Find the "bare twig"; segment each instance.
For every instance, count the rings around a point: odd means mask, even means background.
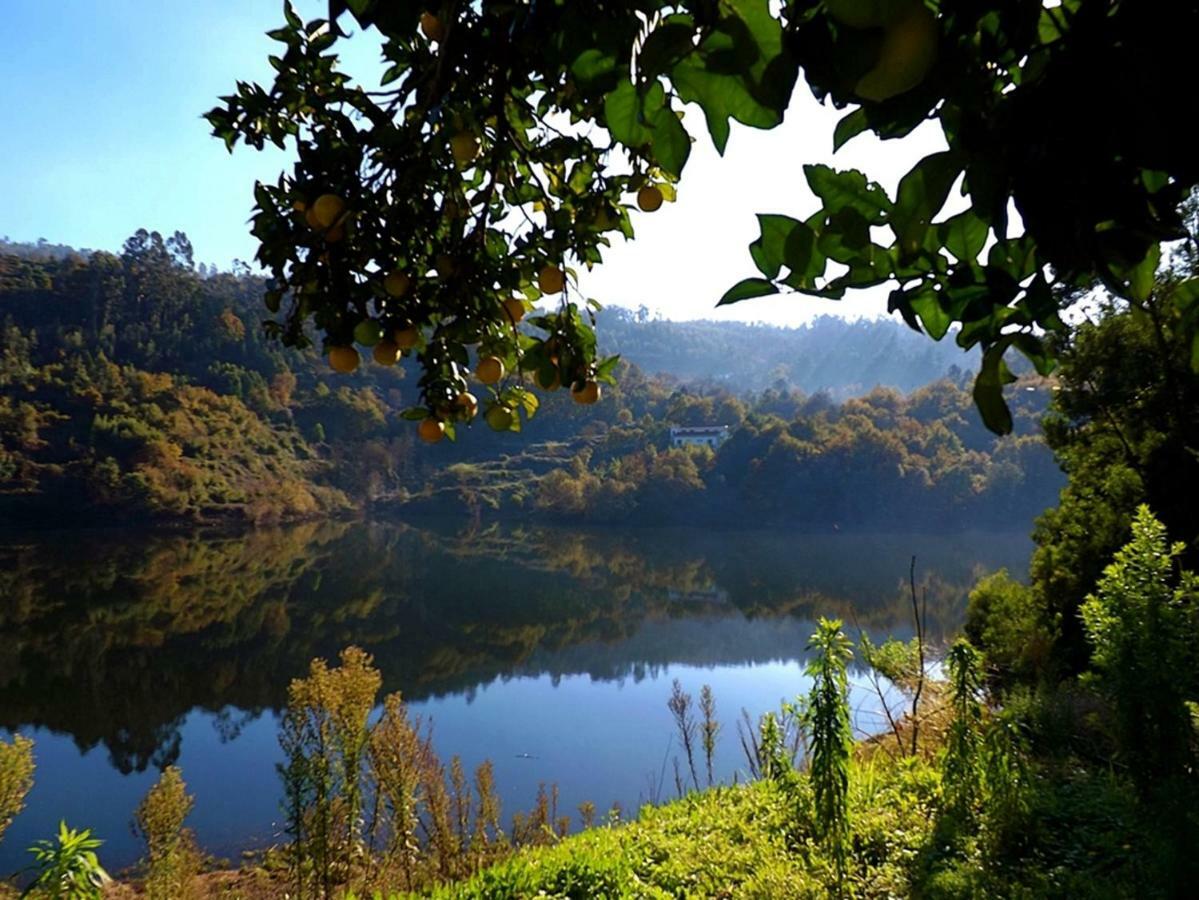
[[[925,678],[925,637],[924,633],[925,621],[917,602],[915,579],[916,556],[914,554],[911,559],[909,578],[918,649],[919,670],[912,705],[912,739],[911,752],[913,756],[917,753],[919,726],[919,703],[923,689]],[[925,613],[927,606],[927,589],[924,593]]]
[[[899,726],[891,712],[876,669],[871,658],[865,658],[865,663],[875,692],[879,699],[884,714],[901,752],[905,752]],[[851,610],[850,615],[853,621],[854,627],[858,634],[858,643],[861,648],[866,649],[868,639],[861,627],[856,616],[856,610]]]

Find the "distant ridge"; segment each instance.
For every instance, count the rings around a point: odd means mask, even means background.
[[[604,353],[620,355],[649,374],[664,375],[683,383],[712,383],[739,394],[785,385],[810,394],[825,392],[837,401],[865,394],[878,385],[908,392],[950,374],[953,378],[976,367],[975,355],[955,346],[950,335],[938,344],[891,318],[850,321],[826,314],[803,326],[792,328],[753,323],[707,320],[674,321],[655,317],[647,310],[611,306],[597,315],[598,338]],[[76,257],[84,261],[94,252],[47,241],[16,242],[0,237],[0,252],[33,261],[50,261]],[[236,310],[243,315],[267,312],[256,304]],[[200,275],[216,274],[216,268],[200,265]]]
[[[649,317],[645,312],[611,307],[598,314],[597,327],[601,346],[607,353],[617,353],[650,374],[665,374],[684,382],[712,382],[737,393],[760,391],[784,383],[810,394],[826,392],[838,401],[863,394],[880,385],[907,392],[945,376],[974,370],[976,357],[955,345],[949,335],[939,344],[892,319],[850,321],[825,315],[797,328],[712,320],[675,321]]]

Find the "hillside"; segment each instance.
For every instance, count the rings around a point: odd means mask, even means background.
[[[620,309],[600,313],[599,331],[608,351],[623,354],[618,383],[594,408],[573,404],[565,390],[542,395],[541,411],[518,433],[493,433],[482,426],[463,431],[457,442],[425,447],[399,413],[419,396],[403,367],[364,366],[350,376],[335,375],[315,350],[288,350],[266,336],[262,327],[264,281],[245,270],[227,274],[196,265],[187,236],[139,232],[117,254],[79,254],[57,245],[0,245],[0,520],[11,525],[57,521],[141,517],[196,521],[264,521],[341,513],[369,505],[380,511],[486,514],[609,522],[694,520],[850,526],[878,524],[901,510],[928,527],[1031,517],[1053,501],[1061,477],[1035,433],[1049,394],[1042,382],[1025,379],[1012,394],[1018,432],[1000,440],[984,429],[973,409],[963,356],[888,321],[850,323],[826,317],[800,329],[708,322],[666,322]],[[670,449],[670,426],[727,424],[734,439],[713,455]]]

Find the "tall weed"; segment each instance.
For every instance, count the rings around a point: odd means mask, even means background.
[[[151,900],[186,900],[196,896],[194,880],[199,871],[200,857],[192,833],[182,826],[193,807],[194,798],[189,794],[178,767],[171,766],[166,769],[138,806],[135,816],[137,830],[146,842],[148,856],[144,859],[146,896]]]
[[[839,886],[843,885],[850,834],[848,803],[850,754],[853,743],[852,729],[849,709],[847,664],[852,657],[852,645],[842,630],[842,622],[821,618],[808,646],[814,654],[807,664],[807,672],[813,679],[806,714],[811,749],[809,771],[814,798],[817,832],[824,841],[835,864]]]

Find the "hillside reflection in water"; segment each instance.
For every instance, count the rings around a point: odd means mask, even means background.
[[[630,810],[655,790],[672,734],[666,699],[675,676],[692,692],[711,683],[725,728],[718,764],[725,778],[742,766],[733,724],[742,706],[755,715],[807,688],[801,672],[805,643],[817,616],[839,616],[879,636],[910,634],[909,558],[918,555],[918,588],[927,590],[931,634],[949,634],[960,622],[968,589],[980,573],[1003,566],[1023,575],[1031,545],[1016,534],[901,535],[819,534],[650,529],[622,532],[500,527],[464,532],[452,526],[363,523],[313,523],[232,535],[160,535],[107,531],[0,540],[0,727],[35,737],[38,769],[27,807],[0,844],[0,872],[25,865],[23,848],[52,831],[61,816],[106,838],[102,857],[115,868],[133,862],[139,850],[127,827],[135,805],[162,766],[177,761],[198,800],[192,823],[206,849],[223,854],[271,841],[278,812],[276,717],[290,679],[304,672],[310,660],[356,643],[374,654],[387,691],[400,690],[417,711],[433,718],[436,744],[444,755],[459,753],[468,766],[492,757],[507,816],[531,804],[539,781],[559,782],[566,811],[588,798],[604,809],[615,800]]]

